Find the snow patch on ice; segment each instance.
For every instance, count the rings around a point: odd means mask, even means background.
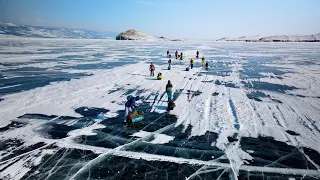
[[[131,136],[135,137],[144,138],[150,135],[152,135],[153,139],[150,141],[149,142],[149,143],[156,144],[165,144],[174,139],[174,137],[163,134],[154,133],[145,131],[140,131],[138,132],[131,135]]]
[[[96,129],[101,129],[107,127],[101,124],[95,123],[93,125],[85,127],[81,129],[78,129],[68,132],[68,136],[71,137],[82,136],[80,135],[91,136],[95,135],[97,134],[92,131]]]
[[[154,140],[150,141],[150,143],[155,144],[165,144],[169,142],[174,139],[174,137],[163,134],[155,134]]]

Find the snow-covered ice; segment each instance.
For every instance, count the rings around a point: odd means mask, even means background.
[[[320,114],[319,73],[320,43],[257,43],[198,41],[172,42],[42,39],[25,38],[21,39],[5,37],[0,43],[0,178],[5,179],[117,179],[121,178],[128,179],[257,179],[261,178],[280,179],[320,179]],[[139,108],[145,112],[145,120],[130,126],[123,125],[124,103],[128,95],[139,96],[143,99],[137,102]],[[174,90],[175,109],[166,114],[167,98],[165,87],[168,80],[172,82]],[[208,71],[201,67],[201,59],[195,59],[195,67],[190,71],[184,71],[199,49],[200,57],[205,56],[210,67]],[[184,60],[172,59],[172,70],[167,70],[167,49],[174,56],[175,50],[183,51],[185,56]],[[156,68],[155,74],[162,71],[163,79],[159,80],[149,76],[149,63],[154,61]]]

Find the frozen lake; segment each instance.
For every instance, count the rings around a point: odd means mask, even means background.
[[[0,39],[0,179],[187,179],[320,179],[320,43],[258,43],[201,41],[165,42],[94,40],[78,40],[18,38]],[[128,95],[143,97],[138,103],[140,109],[145,111],[145,120],[128,127],[123,123],[124,103]],[[166,116],[167,97],[165,87],[168,80],[172,81],[176,108]],[[189,71],[185,71],[191,58],[195,56],[197,49],[204,56],[210,67],[207,71],[201,67],[201,59],[195,59],[195,67]],[[169,49],[173,57],[176,50],[185,54],[185,58],[181,60],[172,59],[172,70],[168,70],[166,51]],[[154,62],[156,67],[155,74],[162,71],[163,79],[159,80],[149,76],[149,63]],[[99,113],[104,113],[107,118],[103,120],[98,118]]]

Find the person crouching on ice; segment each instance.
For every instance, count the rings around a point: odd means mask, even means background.
[[[157,76],[157,79],[160,80],[162,79],[162,73],[159,72]]]
[[[173,87],[170,80],[168,80],[168,84],[166,86],[166,91],[168,98],[168,102],[172,100],[172,91]]]
[[[138,96],[134,97],[130,95],[127,98],[127,102],[125,104],[124,122],[126,122],[128,114],[134,111],[135,111],[136,105],[136,103],[135,105],[136,101],[140,100],[140,97]]]
[[[205,57],[203,55],[202,60],[202,66],[206,65],[205,64]]]

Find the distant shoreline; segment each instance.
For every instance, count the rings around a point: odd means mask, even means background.
[[[215,41],[226,42],[277,42],[281,43],[292,42],[300,43],[298,42],[320,42],[320,40],[306,41],[291,41],[279,40],[265,41],[261,41],[257,40],[259,41],[251,40],[217,40]]]
[[[41,39],[46,40],[93,40],[100,41],[98,40],[114,41],[118,41],[114,38],[90,38],[65,38],[57,37],[59,38],[51,37],[34,37],[30,36],[28,37],[24,36],[10,35],[4,34],[0,34],[0,39],[11,39],[20,40],[18,39],[24,40],[28,39],[41,40]],[[165,41],[168,42],[175,42],[194,41],[206,41],[225,42],[244,42],[263,43],[319,43],[320,41],[320,40],[312,41],[279,41],[275,40],[271,41],[266,41],[246,40],[224,40],[206,39],[185,39],[182,41]],[[157,42],[161,42],[158,40],[121,40],[126,42],[129,41],[140,41]]]
[[[255,42],[320,42],[320,33],[316,34],[308,35],[285,35],[267,36],[263,36],[259,35],[253,36],[248,37],[244,36],[236,38],[230,38],[226,37],[216,40],[219,41],[236,41]]]

